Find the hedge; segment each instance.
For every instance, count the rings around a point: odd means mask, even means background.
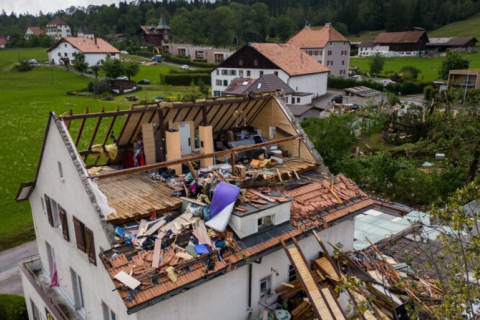
[[[15,295],[4,294],[0,294],[0,319],[5,320],[28,320],[27,306],[26,305],[25,299],[23,296]]]
[[[359,86],[364,86],[380,91],[386,91],[398,94],[400,92],[402,95],[419,94],[423,93],[423,88],[426,86],[431,85],[431,82],[424,82],[418,81],[416,82],[410,81],[391,83],[384,87],[383,84],[368,80],[358,81],[352,78],[348,78],[329,76],[328,79],[328,88],[337,89],[341,89],[354,87]]]
[[[163,80],[167,84],[174,86],[189,86],[192,82],[193,81],[196,85],[200,79],[204,81],[207,85],[211,83],[211,79],[210,74],[206,74],[201,73],[197,74],[169,74],[165,75]]]
[[[208,74],[214,69],[208,68],[198,68],[194,69],[186,69],[188,70],[180,69],[171,69],[169,72],[169,74],[198,74],[203,73]]]

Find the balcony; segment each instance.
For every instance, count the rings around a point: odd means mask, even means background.
[[[76,311],[74,307],[60,287],[50,287],[50,275],[43,270],[40,258],[38,255],[26,261],[22,262],[19,266],[20,270],[27,279],[28,283],[32,286],[51,312],[54,317],[58,320],[62,319],[67,320],[85,320]]]

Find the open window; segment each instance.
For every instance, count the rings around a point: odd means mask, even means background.
[[[73,217],[73,221],[74,225],[75,233],[77,248],[81,251],[87,254],[90,263],[96,265],[96,259],[94,239],[93,231],[89,229],[80,221],[77,218]]]
[[[265,277],[260,280],[260,293],[261,297],[263,297],[267,295],[270,295],[271,285],[271,275]]]

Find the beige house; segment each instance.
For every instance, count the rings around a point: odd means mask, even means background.
[[[465,69],[463,70],[450,70],[448,80],[448,90],[452,87],[461,87],[469,89],[480,89],[480,69]]]
[[[313,27],[307,26],[287,41],[288,44],[292,44],[300,48],[317,61],[326,66],[330,69],[330,74],[334,76],[340,76],[344,77],[348,76],[350,53],[350,42],[328,22],[324,27]]]
[[[221,48],[207,47],[197,46],[190,44],[186,44],[170,43],[162,46],[162,52],[170,53],[173,56],[186,56],[193,60],[205,60],[209,63],[221,63],[233,53],[227,48]]]

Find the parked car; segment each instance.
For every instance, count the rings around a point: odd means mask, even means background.
[[[89,68],[84,72],[88,74],[93,74],[93,70]]]
[[[128,77],[124,76],[119,76],[121,77],[117,77],[116,80],[129,80]]]
[[[141,80],[137,82],[138,84],[147,85],[151,83],[149,80],[145,79]]]
[[[189,68],[189,66],[187,65],[183,65],[182,64],[181,69],[188,70]]]
[[[161,96],[156,96],[155,98],[154,96],[154,101],[157,102],[162,102],[163,101],[163,97]]]
[[[156,55],[152,57],[151,60],[156,62],[160,63],[164,60],[163,59],[161,55]]]
[[[29,64],[37,64],[38,63],[36,59],[30,59],[29,62]]]
[[[359,105],[358,104],[350,103],[347,103],[343,104],[344,107],[349,108],[353,110],[355,110],[359,109]]]
[[[123,54],[128,55],[129,54],[128,51],[124,50],[121,50],[120,53]]]

